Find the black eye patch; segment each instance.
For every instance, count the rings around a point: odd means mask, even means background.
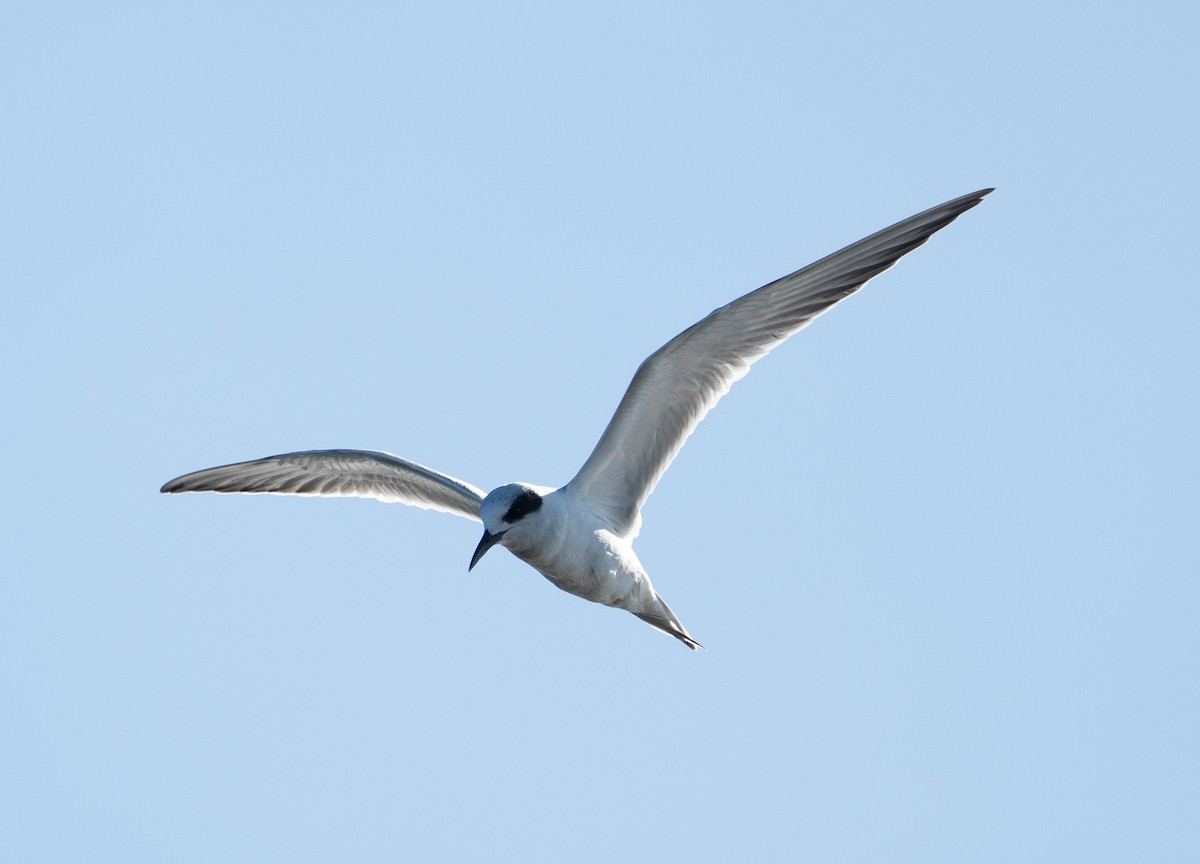
[[[538,494],[530,490],[525,490],[515,499],[503,517],[503,521],[509,524],[513,524],[525,516],[541,508],[544,499]]]

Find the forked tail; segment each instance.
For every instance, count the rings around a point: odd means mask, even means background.
[[[656,597],[660,609],[654,612],[634,612],[635,615],[658,630],[678,639],[692,650],[699,650],[704,647],[692,638],[674,613],[661,597]]]

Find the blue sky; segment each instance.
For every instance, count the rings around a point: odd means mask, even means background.
[[[930,862],[1195,861],[1200,852],[1197,716],[1197,293],[1195,284],[1197,12],[1179,4],[621,4],[63,4],[10,7],[0,28],[3,383],[8,466],[0,608],[0,859],[7,861],[861,861]],[[514,480],[564,484],[592,448],[640,359],[716,306],[914,212],[987,185],[998,192],[755,368],[702,424],[649,502],[637,549],[660,591],[708,651],[694,655],[630,616],[567,596],[504,552],[465,572],[479,529],[463,519],[373,501],[157,495],[162,482],[186,471],[293,449],[384,448],[489,488]]]

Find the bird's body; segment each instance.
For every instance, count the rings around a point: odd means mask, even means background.
[[[723,306],[664,345],[641,365],[594,451],[571,482],[558,489],[521,483],[503,485],[485,496],[479,488],[396,456],[376,451],[336,450],[291,453],[194,472],[163,485],[162,492],[202,491],[369,497],[448,512],[483,522],[485,531],[470,563],[471,569],[492,545],[501,544],[563,590],[588,600],[628,611],[694,649],[700,647],[657,593],[631,546],[641,527],[641,508],[660,477],[698,423],[751,364],[981,200],[991,189],[963,196],[905,220]]]
[[[503,534],[499,542],[560,589],[588,600],[631,612],[657,628],[694,647],[699,647],[664,601],[657,595],[649,577],[628,540],[620,536],[583,501],[578,498],[570,486],[555,490],[523,484],[509,484],[494,491],[485,499],[481,508],[487,534],[493,537]],[[513,501],[530,494],[538,496],[541,505],[511,524],[503,519]]]

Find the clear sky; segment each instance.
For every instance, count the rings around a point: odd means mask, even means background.
[[[10,3],[0,23],[0,279],[6,311],[0,362],[7,470],[0,583],[0,857],[4,862],[729,862],[1193,862],[1200,859],[1198,371],[1196,5],[1188,3],[389,3]],[[488,488],[516,480],[559,486],[583,463],[642,358],[720,304],[923,208],[989,185],[998,192],[754,368],[701,426],[649,501],[637,549],[660,591],[707,651],[694,654],[628,615],[565,595],[501,549],[466,574],[479,526],[455,517],[370,501],[157,494],[162,482],[187,471],[293,449],[384,448]]]

